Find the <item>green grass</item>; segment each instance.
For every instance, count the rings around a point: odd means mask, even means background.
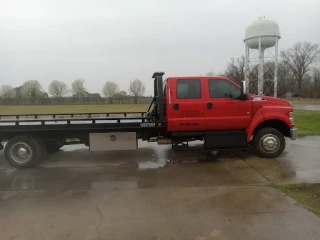
[[[289,196],[320,217],[320,184],[300,183],[298,184],[272,184],[269,186],[276,188],[280,190]]]
[[[91,113],[98,112],[132,112],[147,111],[149,104],[107,104],[105,105],[66,105],[44,106],[0,106],[0,115],[3,114],[40,114],[61,113],[84,113],[93,112]]]
[[[320,135],[320,111],[302,110],[295,110],[294,113],[294,122],[296,126],[298,129],[298,136],[315,135]]]

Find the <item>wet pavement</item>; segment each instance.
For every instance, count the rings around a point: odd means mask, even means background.
[[[307,110],[311,110],[320,111],[320,105],[318,104],[293,104],[294,109]]]
[[[286,151],[278,159],[265,159],[254,156],[251,152],[233,152],[211,153],[190,150],[172,151],[170,146],[161,146],[151,143],[140,143],[138,151],[102,152],[90,152],[81,145],[64,147],[62,151],[48,155],[38,167],[30,169],[13,169],[4,161],[3,150],[0,154],[0,223],[1,239],[195,239],[199,240],[210,239],[320,239],[320,218],[300,207],[292,200],[279,191],[267,186],[271,183],[306,182],[320,182],[320,158],[318,152],[320,145],[320,136],[301,138],[295,141],[288,140]]]

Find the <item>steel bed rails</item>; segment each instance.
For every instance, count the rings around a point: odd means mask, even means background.
[[[113,115],[118,115],[116,116],[123,115],[121,116],[126,117],[129,115],[140,115],[142,118],[146,112],[91,112],[87,113],[58,113],[38,114],[0,114],[0,120],[5,119],[18,119],[25,118],[38,119],[42,117],[48,117],[48,116],[54,119],[59,118],[63,118],[68,117],[72,118],[77,117],[77,118],[85,116],[88,118],[96,117],[98,115],[99,117],[104,116],[109,117]]]
[[[13,125],[18,125],[22,126],[21,123],[26,123],[29,125],[56,125],[56,123],[65,124],[77,124],[83,122],[90,122],[86,124],[90,124],[103,123],[100,121],[110,121],[109,123],[128,123],[128,121],[145,123],[147,119],[148,120],[154,120],[154,118],[148,117],[96,117],[92,118],[84,117],[80,117],[76,118],[41,118],[33,119],[35,118],[29,119],[31,118],[21,119],[22,118],[16,119],[1,119],[0,122],[0,126],[12,126],[11,122],[15,124]],[[108,122],[103,122],[107,124]],[[4,123],[8,123],[7,125]],[[101,122],[96,122],[99,121]]]

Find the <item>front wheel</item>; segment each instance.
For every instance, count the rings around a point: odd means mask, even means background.
[[[254,135],[252,143],[254,148],[256,152],[260,157],[269,158],[273,158],[277,157],[284,151],[286,143],[283,134],[278,130],[274,128],[263,128],[259,130],[258,130],[256,134]]]

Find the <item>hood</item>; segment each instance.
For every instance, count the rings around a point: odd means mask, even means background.
[[[267,96],[262,96],[253,94],[249,94],[249,96],[252,101],[253,107],[253,111],[254,113],[263,107],[292,107],[291,103],[288,101],[283,99]]]

